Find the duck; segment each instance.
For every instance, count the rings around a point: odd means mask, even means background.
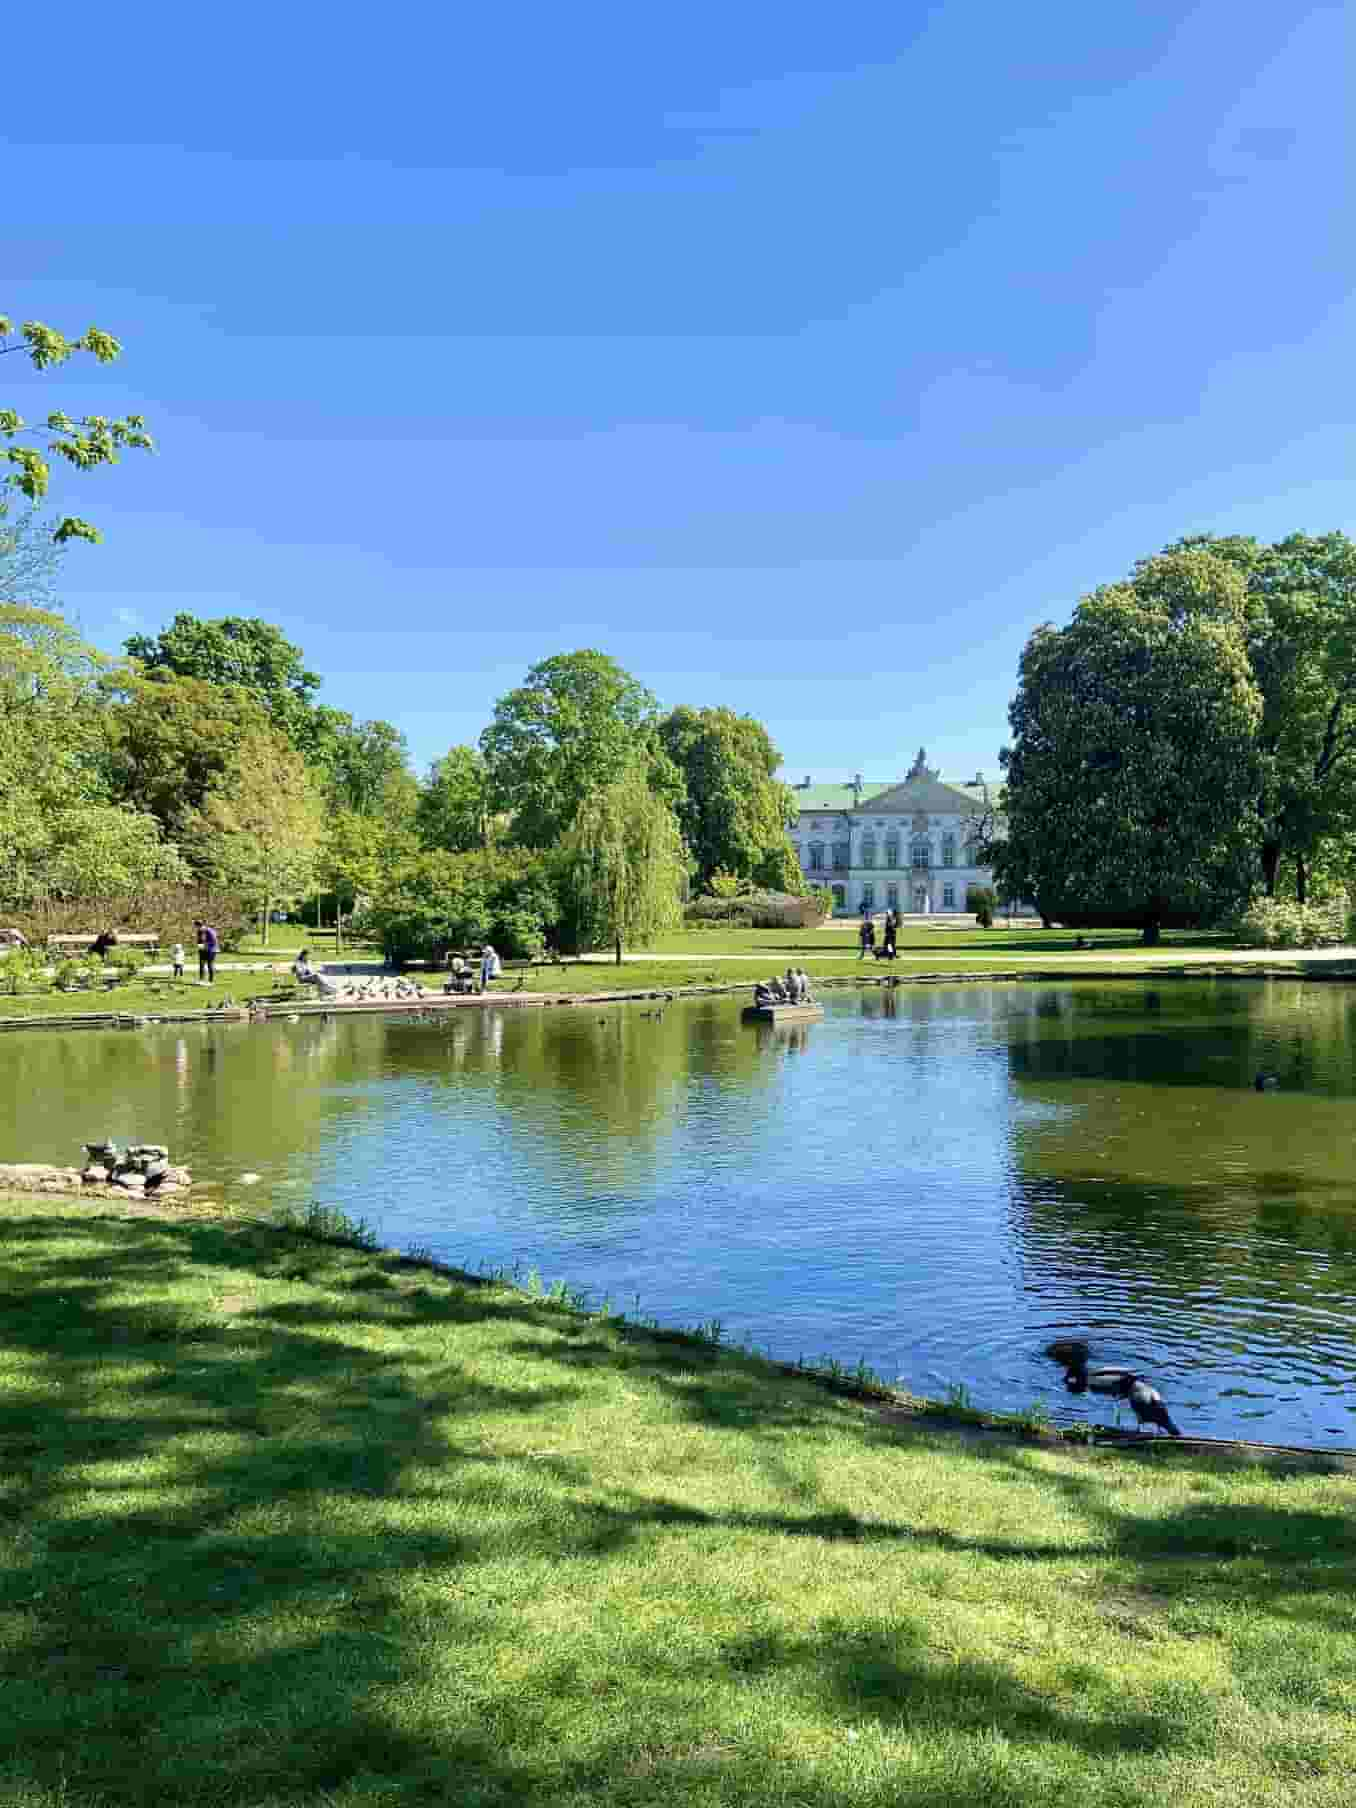
[[[1178,1439],[1183,1434],[1172,1418],[1161,1393],[1133,1370],[1110,1365],[1088,1366],[1089,1347],[1083,1340],[1058,1340],[1047,1347],[1046,1354],[1066,1365],[1065,1386],[1070,1393],[1078,1394],[1089,1391],[1129,1402],[1140,1430],[1150,1423]]]
[[[1280,1082],[1278,1075],[1262,1070],[1255,1076],[1253,1084],[1256,1091],[1261,1092],[1279,1089]]]

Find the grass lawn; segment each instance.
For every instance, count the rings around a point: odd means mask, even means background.
[[[970,1440],[932,1428],[892,1431],[850,1403],[742,1357],[365,1254],[242,1223],[132,1216],[77,1202],[58,1212],[3,1202],[0,1651],[5,1676],[0,1791],[5,1808],[193,1804],[396,1808],[412,1803],[853,1808],[983,1803],[1035,1808],[1348,1803],[1356,1756],[1356,1538],[1348,1479],[1271,1473],[1169,1448],[1143,1457]]]
[[[283,980],[265,971],[219,971],[214,983],[201,985],[192,979],[176,982],[168,977],[141,978],[110,988],[100,987],[69,992],[22,993],[15,997],[0,991],[0,1018],[43,1018],[116,1012],[152,1016],[205,1009],[229,998],[242,1005],[252,995],[264,995],[276,990]]]
[[[901,960],[920,956],[927,963],[954,956],[1030,954],[1060,958],[1080,952],[1073,947],[1080,934],[1098,953],[1145,953],[1139,931],[1128,929],[1078,931],[1059,929],[1045,930],[1027,922],[1013,928],[997,927],[987,931],[938,919],[938,927],[903,924],[896,939]],[[649,952],[667,954],[756,954],[797,953],[855,959],[859,950],[858,927],[851,922],[835,921],[821,929],[767,930],[685,928],[657,940]],[[1219,932],[1164,931],[1161,946],[1165,953],[1187,949],[1226,949],[1235,945]],[[881,945],[881,931],[877,924],[877,945]]]

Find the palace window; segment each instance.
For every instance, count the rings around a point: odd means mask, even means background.
[[[822,871],[824,867],[824,844],[817,842],[809,844],[809,863],[811,871]]]
[[[911,862],[914,870],[924,870],[930,867],[930,844],[926,841],[920,841],[913,842],[911,850]]]
[[[949,883],[944,885],[943,892],[943,907],[946,909],[955,909],[955,886]]]
[[[942,867],[952,867],[956,864],[955,859],[955,841],[952,836],[948,835],[943,838],[942,847]]]
[[[838,841],[833,844],[832,853],[832,861],[834,870],[846,871],[850,864],[850,843],[846,841]]]
[[[874,909],[874,886],[870,883],[865,883],[862,889],[862,907],[868,910]]]
[[[891,869],[897,869],[899,865],[899,853],[900,847],[898,835],[890,834],[885,837],[884,850],[884,865]]]
[[[846,899],[845,894],[845,887],[841,884],[835,884],[831,886],[835,910],[841,910],[845,908]]]
[[[886,901],[887,909],[897,912],[899,907],[898,886],[890,883],[886,888]]]
[[[876,844],[874,836],[868,835],[863,838],[861,846],[861,865],[865,868],[874,868],[876,863]]]

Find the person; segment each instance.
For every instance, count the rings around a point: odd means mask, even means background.
[[[106,929],[98,934],[90,948],[90,954],[101,961],[107,952],[113,947],[117,945],[117,935],[110,930]]]
[[[798,981],[793,967],[788,966],[784,978],[784,987],[789,1003],[800,1003]]]
[[[465,961],[459,956],[454,956],[450,969],[450,975],[443,988],[445,994],[460,994],[469,992],[472,988],[470,975]]]
[[[759,981],[754,983],[754,1005],[760,1007],[768,1007],[776,1002],[768,983],[764,981]]]
[[[482,951],[480,967],[480,986],[482,992],[486,991],[490,982],[501,975],[502,967],[499,956],[491,944],[486,943]]]
[[[219,948],[219,937],[214,927],[204,921],[201,926],[201,933],[199,943],[199,958],[200,978],[205,977],[209,983],[214,981],[215,964]]]
[[[869,952],[874,954],[875,939],[874,924],[869,914],[864,914],[860,934],[860,944],[859,959],[865,958]]]
[[[193,924],[196,951],[198,962],[198,981],[203,981],[206,977],[206,968],[204,956],[204,938],[203,933],[204,925],[202,919],[194,919]]]
[[[171,955],[173,967],[173,977],[177,980],[182,980],[184,976],[185,952],[182,942],[177,942],[172,946]]]
[[[893,960],[896,956],[897,926],[897,918],[893,910],[888,910],[885,918],[883,935],[884,943],[884,951],[886,958]]]
[[[799,1002],[807,1004],[813,1002],[811,993],[809,977],[806,971],[803,967],[797,971]]]
[[[301,984],[308,984],[317,983],[319,976],[311,964],[309,954],[309,949],[302,948],[292,966],[291,970],[294,978]]]

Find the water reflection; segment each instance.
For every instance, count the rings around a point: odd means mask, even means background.
[[[877,988],[827,995],[825,1020],[778,1029],[741,1025],[738,1000],[674,1002],[656,1017],[635,1006],[464,1010],[427,1023],[404,1017],[10,1036],[0,1048],[0,1159],[71,1160],[94,1136],[164,1140],[207,1182],[229,1192],[253,1169],[277,1192],[319,1198],[376,1221],[389,1242],[418,1242],[467,1265],[521,1261],[676,1320],[716,1317],[778,1353],[856,1357],[927,1392],[963,1381],[979,1400],[1018,1407],[1042,1397],[1060,1418],[1085,1415],[1038,1352],[1058,1332],[1088,1334],[1103,1358],[1144,1368],[1189,1427],[1287,1440],[1356,1442],[1346,1397],[1356,1400],[1356,1149],[1356,993],[1341,985],[1195,983]],[[1280,1075],[1280,1092],[1251,1089],[1260,1067]]]

